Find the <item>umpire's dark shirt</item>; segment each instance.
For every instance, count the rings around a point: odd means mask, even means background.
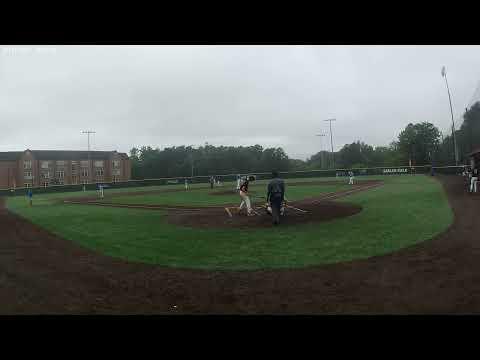
[[[273,178],[268,185],[267,201],[270,201],[273,196],[281,196],[281,201],[285,200],[284,199],[285,186],[284,181],[284,180],[279,178]],[[276,189],[280,190],[280,192],[275,191]]]

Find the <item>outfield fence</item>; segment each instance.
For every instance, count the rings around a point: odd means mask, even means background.
[[[209,183],[211,175],[206,176],[182,177],[175,177],[151,179],[137,179],[124,182],[109,182],[68,185],[53,185],[46,187],[32,187],[35,194],[63,192],[86,191],[97,190],[100,183],[107,189],[150,186],[183,185],[186,178],[189,184]],[[280,176],[285,179],[294,178],[335,177],[343,177],[348,176],[349,171],[353,172],[355,176],[390,175],[401,175],[432,174],[432,165],[426,165],[424,166],[406,166],[360,168],[319,170],[279,172]],[[271,178],[271,172],[251,172],[253,173],[227,174],[214,175],[214,177],[222,182],[235,182],[238,176],[255,175],[257,180],[265,180]],[[462,173],[465,167],[463,166],[449,166],[433,167],[433,174],[448,174],[457,175]],[[18,188],[0,189],[0,196],[10,196],[25,195],[29,188]]]

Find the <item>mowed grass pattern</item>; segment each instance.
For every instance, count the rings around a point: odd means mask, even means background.
[[[91,249],[113,257],[118,257],[133,261],[174,267],[224,270],[250,270],[272,268],[293,268],[347,261],[385,254],[431,238],[446,229],[453,222],[453,215],[442,187],[434,178],[421,175],[413,175],[377,177],[385,181],[385,185],[341,199],[363,206],[363,211],[353,216],[322,223],[315,223],[292,227],[282,227],[261,229],[194,229],[168,224],[164,212],[144,210],[58,204],[46,201],[37,203],[32,209],[28,207],[24,198],[10,198],[7,204],[10,209],[64,238]],[[321,188],[331,185],[298,186],[299,189],[322,192]],[[287,197],[295,191],[293,186],[288,189]],[[42,195],[45,199],[50,195]]]

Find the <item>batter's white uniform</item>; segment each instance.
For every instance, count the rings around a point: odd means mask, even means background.
[[[251,203],[249,197],[246,191],[248,191],[248,182],[247,184],[243,184],[239,192],[239,194],[242,200],[240,206],[239,205],[239,210],[240,212],[245,205],[246,205],[247,209],[247,213],[249,216],[254,214],[252,212]],[[242,191],[242,190],[246,190],[244,191],[246,192]],[[245,185],[245,189],[244,188]]]
[[[354,184],[354,176],[353,172],[349,172],[349,184],[352,185]]]

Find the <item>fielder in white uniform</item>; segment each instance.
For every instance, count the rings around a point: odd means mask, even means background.
[[[354,173],[351,171],[349,171],[349,184],[352,185],[354,184]]]
[[[470,183],[470,192],[477,192],[477,188],[479,172],[478,168],[474,168],[472,171]]]

